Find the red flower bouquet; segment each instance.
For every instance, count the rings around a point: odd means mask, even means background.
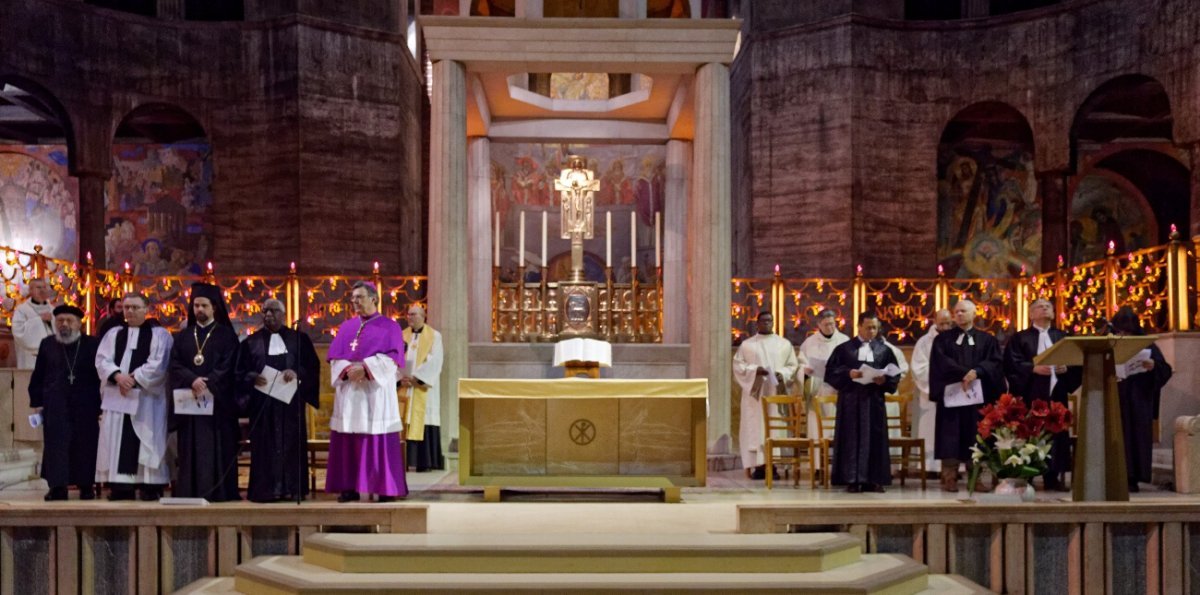
[[[980,472],[985,466],[998,478],[1016,478],[1028,480],[1044,473],[1051,455],[1051,437],[1056,433],[1064,431],[1072,425],[1072,415],[1069,409],[1061,403],[1036,400],[1029,407],[1021,398],[1008,394],[1003,394],[996,403],[987,405],[979,409],[982,417],[978,423],[976,444],[971,447],[973,465],[967,488],[973,493]]]

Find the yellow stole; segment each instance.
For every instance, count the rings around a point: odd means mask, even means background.
[[[414,383],[408,390],[409,401],[405,423],[406,429],[405,439],[422,442],[424,435],[424,421],[427,404],[428,386],[419,386]],[[415,361],[415,366],[419,366],[426,361],[432,348],[434,336],[433,330],[429,325],[425,325],[422,332],[418,335],[417,350]],[[404,328],[403,335],[406,346],[410,346],[412,341],[413,333],[411,328]],[[410,377],[415,370],[408,370]]]

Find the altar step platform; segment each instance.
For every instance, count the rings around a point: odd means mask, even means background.
[[[306,539],[302,556],[260,556],[238,567],[233,578],[202,579],[179,592],[190,594],[243,593],[248,595],[311,594],[319,593],[530,592],[748,592],[932,594],[966,594],[991,592],[961,577],[929,574],[926,567],[905,556],[893,554],[863,554],[861,541],[845,533],[815,533],[770,535],[704,534],[665,535],[621,534],[464,535],[460,534],[318,534]]]

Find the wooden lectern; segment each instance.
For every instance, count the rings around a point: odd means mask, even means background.
[[[1156,340],[1158,336],[1110,336],[1068,337],[1058,342],[1034,359],[1034,365],[1051,365],[1084,366],[1081,394],[1075,413],[1076,441],[1072,481],[1073,501],[1128,501],[1127,471],[1115,365],[1127,361]]]

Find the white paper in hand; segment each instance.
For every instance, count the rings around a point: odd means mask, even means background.
[[[881,369],[871,367],[865,364],[861,365],[858,370],[863,374],[860,378],[853,379],[854,382],[865,385],[874,383],[875,379],[882,376],[897,376],[902,372],[897,365],[889,363],[886,367]]]
[[[101,390],[101,409],[105,411],[112,411],[118,413],[133,415],[137,413],[140,397],[140,389],[131,389],[126,396],[121,395],[120,390],[116,385],[111,385],[106,383]]]
[[[947,385],[944,392],[943,401],[945,407],[951,408],[982,405],[984,402],[981,380],[975,379],[970,385],[968,390],[964,390],[961,382],[955,382]]]
[[[826,372],[827,360],[813,357],[808,358],[808,365],[813,371],[810,377],[823,380]]]
[[[1140,351],[1125,363],[1116,365],[1115,370],[1118,379],[1124,379],[1137,374],[1143,373],[1147,371],[1143,366],[1143,362],[1152,360],[1151,350],[1148,348]]]
[[[180,415],[213,416],[213,395],[208,391],[204,391],[197,397],[189,387],[184,389],[176,389],[173,391],[174,413]]]
[[[265,366],[261,374],[267,381],[267,386],[257,389],[261,392],[286,404],[290,404],[298,388],[298,382],[296,378],[290,382],[284,381],[283,372],[270,366]]]

